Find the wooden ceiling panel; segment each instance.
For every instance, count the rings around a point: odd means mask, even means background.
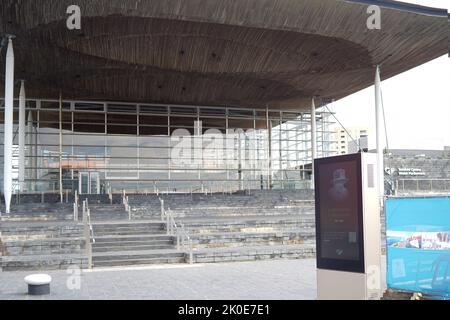
[[[367,4],[336,0],[210,0],[126,1],[120,0],[77,1],[82,10],[82,30],[70,32],[66,27],[66,9],[73,1],[59,0],[41,0],[38,5],[32,0],[3,0],[0,5],[0,32],[15,34],[16,78],[27,79],[27,95],[36,98],[55,98],[62,92],[67,99],[117,100],[156,103],[287,108],[307,111],[312,95],[326,101],[337,100],[373,84],[375,64],[382,64],[382,79],[388,78],[447,53],[448,19],[442,16],[382,7],[382,30],[367,30]],[[0,71],[4,73],[4,59]]]

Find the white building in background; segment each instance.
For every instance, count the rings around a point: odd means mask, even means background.
[[[337,125],[334,129],[333,140],[335,141],[334,145],[336,149],[335,150],[338,155],[353,153],[357,152],[361,149],[368,149],[369,143],[369,138],[372,134],[370,129],[366,127],[346,127],[345,129]]]

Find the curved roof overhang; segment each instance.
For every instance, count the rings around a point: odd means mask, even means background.
[[[382,80],[391,77],[448,53],[449,27],[447,11],[384,0],[375,1],[363,0],[238,0],[171,0],[167,1],[77,0],[82,12],[82,30],[72,32],[66,28],[66,10],[73,0],[41,0],[38,7],[35,1],[2,0],[0,4],[0,33],[15,33],[16,79],[26,79],[28,96],[35,98],[56,98],[61,91],[65,99],[142,101],[152,103],[235,106],[305,110],[309,108],[311,97],[315,96],[325,102],[342,98],[373,84],[375,65],[382,65]],[[381,30],[369,30],[366,25],[367,7],[372,4],[381,5]],[[0,72],[4,72],[4,51]]]

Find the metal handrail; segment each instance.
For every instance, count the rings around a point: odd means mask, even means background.
[[[108,195],[110,202],[111,205],[113,203],[113,199],[112,188],[110,184],[108,183],[107,182]]]
[[[128,214],[128,219],[131,220],[131,208],[129,204],[129,198],[126,194],[125,190],[123,190],[122,201],[122,202],[125,207],[125,209]]]
[[[79,209],[78,211],[79,202],[78,191],[75,191],[74,200],[73,208],[74,216],[74,221],[78,221],[79,217]]]
[[[93,265],[92,250],[92,244],[95,243],[95,240],[93,228],[91,221],[91,216],[88,202],[87,198],[83,203],[83,216],[84,230],[84,234],[86,242],[86,248],[88,259],[88,269],[92,269]]]
[[[189,264],[194,264],[193,253],[193,247],[192,240],[185,228],[184,224],[178,225],[175,220],[171,212],[169,207],[167,211],[164,208],[164,201],[160,197],[161,205],[161,213],[162,221],[165,220],[167,235],[176,236],[176,247],[178,251],[182,250],[187,250],[189,255]]]

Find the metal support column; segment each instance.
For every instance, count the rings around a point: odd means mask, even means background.
[[[38,136],[39,130],[38,132],[39,115],[37,115],[36,122],[33,123],[32,142],[33,146],[32,171],[33,187],[33,191],[38,191],[38,184],[37,180],[38,176],[38,166],[40,165],[40,161],[38,161]],[[40,101],[38,104],[39,110],[40,108]]]
[[[381,108],[381,87],[380,70],[379,66],[376,67],[375,82],[375,103],[376,125],[376,137],[377,159],[377,163],[378,167],[377,169],[379,185],[379,193],[380,203],[382,207],[384,203],[383,199],[384,195],[384,157],[382,141],[383,141],[382,134],[382,125],[383,121],[382,116],[383,114]]]
[[[268,185],[268,190],[272,189],[272,124],[270,120],[269,119],[269,110],[267,106],[266,111],[266,125],[268,133],[268,179],[267,177]]]
[[[4,194],[6,213],[10,214],[10,209],[12,194],[12,155],[13,133],[13,121],[14,87],[14,53],[12,39],[13,38],[9,37],[6,56],[5,79],[5,105],[4,128]]]
[[[19,185],[20,191],[23,192],[25,188],[25,142],[26,120],[26,112],[25,110],[26,104],[25,85],[22,79],[21,84],[19,98],[19,167],[18,171]]]
[[[312,167],[311,182],[311,189],[314,189],[314,159],[316,159],[317,155],[317,133],[316,112],[315,101],[313,97],[312,99],[311,108],[311,151],[312,157],[311,162],[312,164],[311,169]]]
[[[31,181],[32,177],[33,157],[32,159],[33,153],[33,116],[32,112],[29,112],[28,114],[26,128],[27,133],[26,138],[26,145],[28,146],[26,149],[27,153],[27,157],[26,158],[28,159],[27,164],[28,169],[27,172],[27,179],[29,179],[28,183],[27,184],[27,189],[28,191],[32,191],[32,187],[33,183]]]
[[[62,126],[62,95],[60,92],[59,101],[59,190],[61,203],[63,203],[63,178],[62,159],[63,150],[62,143],[63,145]]]

